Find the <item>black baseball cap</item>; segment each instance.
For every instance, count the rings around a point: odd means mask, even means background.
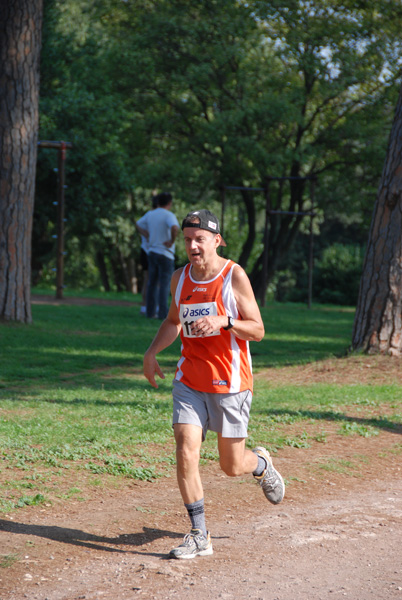
[[[186,227],[197,228],[210,231],[210,232],[221,235],[219,221],[217,217],[210,211],[205,209],[189,212],[183,220],[181,229],[183,230]],[[221,236],[221,246],[226,246],[226,243]],[[200,221],[194,222],[195,217]]]

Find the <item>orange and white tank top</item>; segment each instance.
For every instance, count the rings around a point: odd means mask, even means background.
[[[175,300],[181,323],[181,357],[176,368],[175,379],[198,391],[210,393],[236,393],[246,390],[252,390],[252,365],[248,342],[238,338],[229,330],[221,330],[203,338],[192,335],[190,324],[202,316],[217,315],[227,315],[236,319],[240,319],[232,287],[232,275],[235,263],[229,259],[214,279],[207,281],[195,281],[191,275],[191,265],[187,264],[182,271],[175,294]]]

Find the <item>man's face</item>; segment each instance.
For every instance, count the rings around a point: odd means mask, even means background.
[[[189,227],[185,227],[183,231],[186,253],[191,264],[195,266],[202,266],[209,263],[216,255],[216,251],[220,241],[219,235],[216,235],[209,231],[201,229]]]

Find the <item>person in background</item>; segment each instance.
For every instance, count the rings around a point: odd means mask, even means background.
[[[147,236],[141,234],[141,225],[146,214],[136,222],[136,230],[140,233],[141,239],[140,262],[142,268],[143,276],[143,280],[141,294],[142,298],[141,301],[140,314],[146,314],[146,299],[148,279],[148,256],[149,246]],[[152,210],[155,210],[157,207],[157,196],[153,194],[152,201]]]
[[[137,223],[137,230],[148,240],[148,281],[146,299],[146,314],[147,318],[153,318],[158,307],[157,317],[164,320],[168,313],[168,303],[170,279],[174,269],[175,247],[175,240],[180,229],[178,221],[172,210],[172,195],[164,192],[156,195],[157,208],[146,213]]]

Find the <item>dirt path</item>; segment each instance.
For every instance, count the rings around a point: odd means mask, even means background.
[[[0,553],[4,555],[18,554],[21,558],[11,566],[0,570],[0,600],[96,600],[218,598],[228,599],[305,600],[345,597],[355,600],[402,598],[401,536],[402,532],[402,485],[399,453],[394,450],[400,443],[399,434],[383,432],[377,438],[367,439],[356,437],[316,445],[308,450],[288,448],[280,452],[275,462],[289,483],[283,504],[275,507],[266,502],[259,488],[250,478],[230,479],[223,475],[215,464],[203,467],[208,524],[213,536],[214,556],[188,561],[168,561],[165,556],[189,529],[174,478],[135,484],[123,490],[102,492],[84,502],[76,502],[52,507],[23,509],[0,521]],[[335,473],[328,477],[319,474],[314,466],[334,453],[346,460],[364,454],[365,458],[356,477]]]

